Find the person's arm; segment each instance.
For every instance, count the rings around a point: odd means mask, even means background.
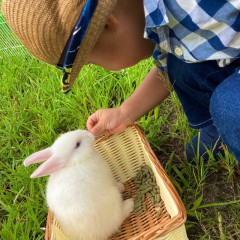
[[[123,131],[126,127],[132,124],[164,100],[168,96],[170,92],[168,88],[166,87],[163,76],[155,66],[147,75],[144,80],[132,95],[126,100],[117,108],[101,109],[97,111],[88,118],[87,125],[88,130],[92,132],[95,135],[107,134],[111,134]]]
[[[125,115],[129,116],[131,118],[131,122],[134,122],[140,118],[151,110],[155,107],[167,97],[169,96],[169,89],[167,89],[163,77],[162,73],[156,68],[158,67],[154,67],[148,74],[145,78],[144,80],[136,90],[126,101],[122,103],[121,107],[123,112],[125,112]]]

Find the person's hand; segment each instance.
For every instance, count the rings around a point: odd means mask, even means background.
[[[133,123],[125,114],[120,107],[119,108],[115,108],[101,109],[97,111],[90,116],[87,121],[87,129],[91,132],[96,136],[103,135],[108,135],[117,133],[121,132],[126,129],[129,125],[133,124]]]

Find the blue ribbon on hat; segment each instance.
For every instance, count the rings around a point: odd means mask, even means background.
[[[62,86],[62,91],[67,94],[70,90],[70,80],[72,69],[81,44],[84,37],[87,29],[89,25],[94,12],[97,6],[98,2],[98,0],[87,0],[85,5],[82,11],[80,16],[75,25],[67,43],[58,64],[57,63],[57,67],[61,67],[63,75],[62,76],[61,80]]]

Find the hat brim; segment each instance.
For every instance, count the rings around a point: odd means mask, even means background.
[[[74,26],[86,1],[75,1],[57,0],[53,1],[29,0],[24,1],[20,0],[3,0],[1,7],[2,13],[6,21],[11,28],[22,43],[30,53],[37,58],[49,64],[57,65],[62,52],[66,44]],[[88,56],[92,51],[102,32],[107,22],[109,16],[116,4],[117,0],[98,0],[98,4],[86,32],[73,65],[69,82],[69,87],[71,88],[77,77],[82,67],[87,64]]]

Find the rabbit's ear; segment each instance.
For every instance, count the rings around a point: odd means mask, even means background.
[[[50,148],[46,148],[46,149],[39,151],[31,155],[27,158],[26,159],[24,162],[24,166],[26,166],[26,167],[32,164],[42,162],[47,159],[51,157],[52,156],[52,152]]]
[[[34,178],[41,177],[49,175],[63,167],[65,162],[64,163],[63,159],[55,155],[53,155],[42,164],[32,173],[31,178]]]

